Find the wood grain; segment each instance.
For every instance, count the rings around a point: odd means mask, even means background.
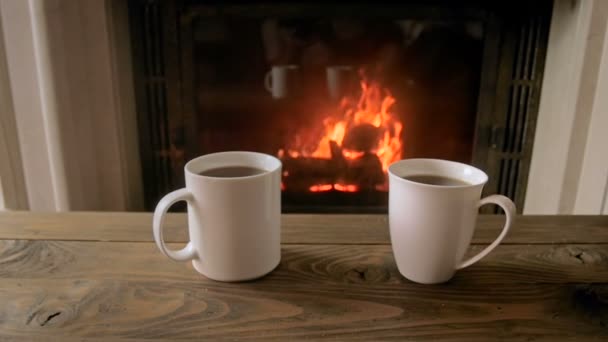
[[[274,272],[258,281],[239,283],[222,283],[211,281],[196,273],[188,263],[175,263],[162,256],[150,239],[149,214],[102,214],[90,213],[44,214],[2,213],[0,220],[0,341],[77,341],[222,340],[272,341],[301,340],[365,341],[372,340],[442,340],[455,341],[520,340],[524,341],[589,340],[608,340],[608,225],[605,217],[521,217],[507,245],[502,245],[481,262],[459,272],[449,283],[430,286],[411,283],[398,273],[387,237],[386,217],[381,215],[284,215],[282,261]],[[469,253],[476,253],[499,232],[502,217],[480,217],[480,228]],[[171,241],[185,240],[184,215],[171,215]],[[173,248],[184,246],[181,242],[169,244]]]
[[[580,339],[607,337],[608,285],[577,285],[571,284],[462,287],[444,286],[429,286],[409,284],[390,289],[325,284],[316,286],[278,284],[271,279],[239,284],[150,281],[56,279],[6,279],[0,289],[0,337],[45,337],[51,340],[61,340],[63,336],[91,338],[99,337],[155,339],[160,338],[213,340],[217,339],[275,341],[299,339],[380,340],[402,340],[409,337],[418,340],[435,340],[441,338],[467,340],[483,338],[529,340],[542,336],[557,339],[575,336]]]
[[[210,282],[196,272],[189,263],[176,263],[161,255],[153,243],[129,243],[5,240],[0,242],[0,279],[102,279],[186,281],[206,283]],[[457,273],[450,283],[453,286],[492,285],[496,284],[579,283],[608,283],[608,245],[532,245],[528,246],[500,246],[485,259],[471,267]],[[285,245],[282,251],[282,259],[278,268],[269,277],[275,284],[351,284],[389,288],[399,287],[411,283],[400,276],[389,245]],[[478,246],[471,249],[470,253],[478,252],[482,247]]]
[[[92,213],[88,212],[58,213],[1,212],[0,217],[0,239],[69,240],[98,241],[152,241],[151,226],[151,213]],[[386,215],[313,215],[287,214],[282,216],[282,242],[287,244],[389,244],[388,226]],[[608,243],[608,216],[519,216],[512,230],[503,243],[508,244],[560,243]],[[503,223],[503,217],[490,215],[486,216],[482,215],[479,219],[478,227],[473,240],[473,244],[488,244],[498,235]],[[168,242],[183,242],[187,240],[186,217],[182,214],[169,214],[164,236]]]

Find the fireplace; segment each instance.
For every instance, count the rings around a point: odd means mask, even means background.
[[[151,209],[163,194],[183,185],[183,164],[197,155],[228,150],[252,150],[277,155],[283,162],[283,207],[285,212],[385,212],[387,198],[386,167],[394,160],[419,157],[449,159],[477,165],[491,176],[485,192],[509,195],[522,209],[537,114],[551,8],[550,1],[486,4],[474,1],[449,2],[439,1],[381,5],[377,3],[337,4],[252,4],[193,1],[130,1],[130,7],[140,140],[146,205]]]

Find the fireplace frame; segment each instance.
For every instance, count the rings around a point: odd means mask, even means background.
[[[192,38],[192,21],[201,17],[223,14],[247,16],[305,16],[309,15],[399,17],[432,19],[470,19],[483,21],[485,29],[482,65],[472,163],[486,171],[491,179],[484,189],[484,193],[502,193],[514,199],[520,211],[523,206],[534,137],[548,37],[551,1],[487,4],[476,1],[462,1],[456,5],[447,1],[438,1],[379,6],[366,4],[343,5],[331,4],[253,4],[201,4],[195,1],[130,0],[129,7],[133,47],[135,83],[146,206],[151,209],[163,194],[183,184],[183,164],[195,155],[187,155],[184,151],[195,151],[196,123],[192,71]],[[349,206],[345,207],[328,206],[316,207],[283,208],[291,212],[384,212],[386,207]],[[495,210],[486,208],[487,213]]]

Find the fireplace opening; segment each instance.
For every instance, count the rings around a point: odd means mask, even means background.
[[[136,66],[141,145],[147,203],[151,208],[162,194],[183,185],[183,164],[197,155],[230,150],[251,150],[276,155],[283,163],[283,210],[287,212],[384,212],[387,204],[387,169],[390,163],[405,158],[440,158],[475,164],[488,172],[492,180],[485,191],[504,193],[522,204],[531,150],[551,2],[518,3],[518,8],[464,1],[459,7],[444,1],[381,6],[372,3],[352,5],[268,4],[213,4],[195,1],[130,1],[130,13]]]
[[[335,103],[330,99],[326,105],[309,109],[313,114],[309,116],[308,122],[290,127],[291,132],[277,154],[283,163],[283,175],[282,188],[286,204],[294,204],[326,201],[341,203],[355,202],[368,205],[384,205],[386,201],[384,194],[388,191],[387,171],[390,164],[401,159],[403,154],[403,122],[398,112],[395,96],[377,81],[371,81],[364,75],[364,71],[360,70],[359,88],[355,91],[348,92]]]

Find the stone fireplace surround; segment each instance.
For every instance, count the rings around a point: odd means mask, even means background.
[[[126,1],[116,0],[26,0],[0,0],[0,200],[0,207],[46,211],[83,210],[143,210],[142,189],[132,77]],[[528,214],[608,214],[608,159],[604,148],[608,145],[608,97],[600,94],[608,94],[608,2],[600,0],[555,0],[550,31],[545,73],[524,211]]]

